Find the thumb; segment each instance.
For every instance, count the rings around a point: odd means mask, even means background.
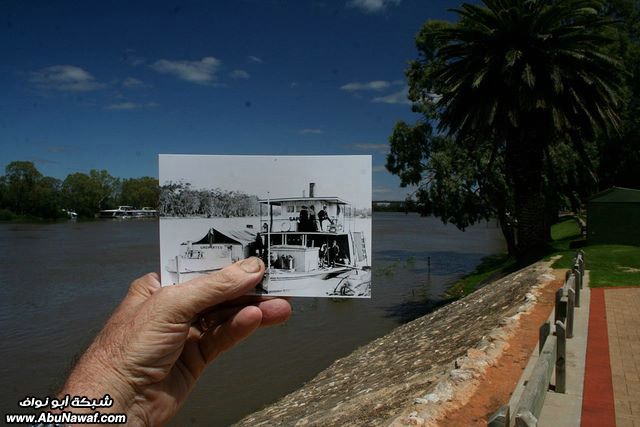
[[[187,282],[163,288],[160,292],[158,292],[153,296],[158,298],[157,302],[159,311],[170,318],[166,319],[178,323],[191,322],[200,313],[215,305],[237,298],[248,292],[260,282],[264,273],[264,264],[259,258],[251,257],[231,265],[217,272],[193,279]]]

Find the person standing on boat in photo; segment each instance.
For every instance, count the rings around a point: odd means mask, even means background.
[[[298,231],[303,231],[301,232],[309,231],[309,214],[306,206],[302,206],[300,211],[299,218],[299,227]]]
[[[254,243],[254,249],[256,253],[256,254],[259,258],[263,259],[264,245],[261,234],[262,233],[258,232]]]
[[[335,262],[339,261],[340,253],[340,249],[338,245],[336,240],[334,240],[331,247],[329,249],[329,260],[331,267],[335,267]]]
[[[318,213],[318,220],[321,232],[322,230],[323,232],[323,221],[328,220],[332,226],[333,222],[326,212],[327,206],[325,205]]]
[[[312,204],[312,206],[310,206],[309,223],[310,227],[309,231],[317,231],[318,229],[316,221],[316,217],[315,208]]]
[[[329,255],[328,248],[329,250],[328,245],[326,242],[322,244],[320,249],[319,250],[320,267],[324,267],[329,264],[328,259],[328,253]]]

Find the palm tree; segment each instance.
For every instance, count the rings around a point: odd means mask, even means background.
[[[461,141],[470,138],[490,139],[498,150],[504,150],[508,176],[513,186],[517,227],[518,251],[522,256],[544,246],[548,236],[542,181],[544,160],[550,146],[563,139],[571,141],[579,152],[584,153],[582,141],[591,140],[600,130],[617,128],[619,121],[617,113],[622,72],[620,62],[602,52],[608,41],[602,34],[611,21],[598,13],[602,6],[597,0],[484,0],[484,6],[465,4],[455,11],[461,18],[458,24],[440,29],[435,36],[441,45],[434,60],[447,65],[436,70],[434,77],[439,95],[436,105],[441,130]]]

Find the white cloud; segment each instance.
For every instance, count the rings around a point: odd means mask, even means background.
[[[376,165],[378,166],[373,166],[372,170],[374,173],[381,172],[386,172],[387,170],[385,166],[383,165]]]
[[[251,62],[259,63],[263,63],[263,60],[260,58],[256,56],[251,55],[246,58]]]
[[[355,143],[357,144],[352,144],[353,147],[359,150],[361,150],[371,152],[377,152],[385,154],[389,151],[389,145],[387,144],[365,143]]]
[[[126,87],[127,88],[133,88],[131,89],[138,88],[144,88],[149,86],[147,85],[139,79],[131,77],[126,77],[122,82],[122,86]]]
[[[387,81],[381,80],[376,80],[368,82],[351,82],[344,85],[339,89],[351,92],[358,91],[378,91],[386,89],[391,87],[392,83]]]
[[[157,61],[150,67],[158,72],[173,75],[183,80],[193,83],[207,85],[216,79],[216,73],[221,65],[221,61],[213,57],[208,56],[196,61],[177,61],[162,59]]]
[[[145,103],[123,102],[121,103],[111,104],[105,108],[112,110],[129,110],[145,108],[158,107],[156,106],[160,105],[154,102]]]
[[[81,92],[97,90],[103,88],[105,85],[99,82],[87,71],[79,67],[71,65],[53,65],[31,73],[30,82],[41,89],[75,92]]]
[[[146,58],[142,57],[137,54],[135,49],[128,48],[124,50],[122,57],[122,61],[132,66],[136,67],[142,65],[146,63]]]
[[[291,82],[289,86],[290,88],[294,88],[300,85],[298,83],[294,81],[295,82]]]
[[[298,133],[303,135],[316,134],[321,134],[324,132],[320,129],[310,128],[306,128],[298,131]]]
[[[402,0],[350,0],[346,3],[348,7],[358,8],[359,9],[366,13],[374,13],[384,11],[388,5],[399,5]]]
[[[408,94],[408,88],[403,89],[385,96],[376,97],[371,100],[375,103],[398,104],[402,104],[411,105],[411,101],[407,98]]]
[[[248,79],[250,78],[250,74],[244,70],[238,69],[229,73],[229,77],[233,79]]]

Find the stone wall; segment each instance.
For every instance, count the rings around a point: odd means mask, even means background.
[[[338,360],[301,388],[262,410],[248,416],[239,422],[240,426],[285,425],[354,426],[424,424],[436,419],[447,402],[451,402],[460,390],[471,386],[473,377],[481,374],[483,368],[499,355],[504,338],[521,312],[526,311],[535,299],[535,289],[542,282],[551,280],[549,263],[537,263],[487,285],[466,297],[441,308],[430,314],[399,327],[390,333],[358,349],[348,356]],[[412,405],[418,405],[422,410],[411,412]]]

